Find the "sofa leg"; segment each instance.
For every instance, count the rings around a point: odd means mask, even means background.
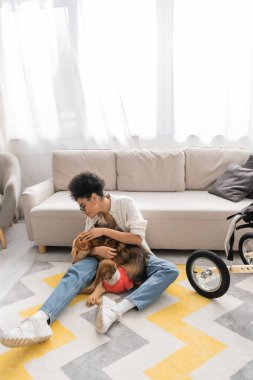
[[[4,250],[5,248],[6,250],[7,246],[5,236],[3,228],[0,228],[0,239]]]
[[[42,254],[46,253],[46,246],[40,245],[39,244],[38,249],[40,254]]]

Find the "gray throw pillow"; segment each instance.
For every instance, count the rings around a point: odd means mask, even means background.
[[[250,155],[248,159],[242,166],[243,167],[251,169],[253,169],[253,155]]]
[[[245,198],[253,189],[253,170],[249,168],[241,166],[233,163],[228,165],[224,172],[208,190],[209,193],[225,198],[234,202],[238,202]]]
[[[248,168],[252,170],[253,170],[253,155],[250,155],[248,159],[245,164],[242,165],[242,167]],[[250,192],[246,197],[247,198],[253,199],[253,187]]]

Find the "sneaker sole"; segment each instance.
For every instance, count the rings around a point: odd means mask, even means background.
[[[103,318],[102,312],[103,304],[103,298],[99,306],[96,322],[96,331],[101,334],[105,334],[109,329],[114,322],[122,320],[120,315],[113,321],[109,324],[107,328],[105,328]]]
[[[1,344],[7,347],[14,348],[16,348],[28,346],[40,343],[48,340],[51,336],[51,335],[49,336],[42,337],[36,338],[23,338],[11,339],[6,338],[1,340]]]
[[[104,331],[103,330],[103,321],[102,312],[103,300],[102,300],[99,306],[98,315],[97,314],[96,325],[96,330],[97,332],[102,334],[106,332]]]

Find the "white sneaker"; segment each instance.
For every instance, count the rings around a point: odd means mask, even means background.
[[[20,326],[12,329],[8,332],[0,334],[0,341],[4,346],[11,347],[19,347],[28,346],[33,344],[42,342],[48,340],[53,334],[52,330],[48,324],[46,320],[40,320],[33,317],[29,317],[21,322]]]
[[[121,316],[117,309],[117,303],[113,301],[109,298],[105,296],[103,296],[100,304],[96,321],[96,331],[99,333],[103,334],[107,332],[107,331],[113,323],[121,318]]]

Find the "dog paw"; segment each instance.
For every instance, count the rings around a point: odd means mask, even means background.
[[[86,305],[89,307],[94,306],[96,303],[96,299],[95,298],[90,296],[86,301]]]
[[[97,305],[101,305],[100,304],[102,300],[101,298],[97,298],[95,302],[96,302]]]

